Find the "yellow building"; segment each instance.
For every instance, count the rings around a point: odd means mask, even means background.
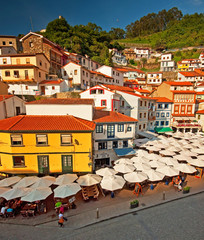
[[[40,82],[43,80],[47,79],[47,75],[49,74],[50,63],[46,57],[43,53],[38,53],[40,54],[22,54],[8,55],[4,55],[0,56],[0,65],[1,77],[3,81],[8,83],[15,82],[30,82],[34,81],[36,82]]]
[[[92,135],[96,125],[93,122],[68,115],[64,116],[23,116],[18,116],[2,120],[0,120],[0,173],[17,174],[40,174],[63,173],[70,173],[74,172],[81,173],[92,172]]]

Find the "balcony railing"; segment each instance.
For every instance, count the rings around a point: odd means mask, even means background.
[[[181,127],[186,128],[199,128],[202,126],[200,124],[196,123],[173,123],[172,126],[175,127],[180,127],[183,128]]]

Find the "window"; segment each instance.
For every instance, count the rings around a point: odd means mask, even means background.
[[[11,135],[11,145],[14,146],[22,146],[23,145],[22,136],[23,135]]]
[[[158,111],[156,114],[156,117],[159,117],[160,115],[160,113]]]
[[[14,71],[14,77],[20,78],[19,77],[19,71]]]
[[[106,106],[107,104],[106,100],[101,100],[101,106]]]
[[[104,94],[104,90],[102,89],[98,89],[98,94]]]
[[[20,115],[21,111],[21,108],[20,107],[16,107],[16,115]]]
[[[142,118],[142,113],[140,113],[140,118]]]
[[[55,86],[52,86],[52,90],[55,90]]]
[[[107,125],[107,137],[110,138],[114,137],[115,135],[115,125],[111,124],[112,125]]]
[[[123,148],[128,147],[128,141],[123,141]]]
[[[13,42],[11,41],[9,41],[9,45],[13,45]]]
[[[192,113],[192,106],[187,106],[187,113]]]
[[[118,141],[113,141],[113,148],[118,148]]]
[[[10,71],[5,71],[5,75],[6,77],[10,77]]]
[[[67,74],[65,70],[64,72],[64,76],[68,75]]]
[[[26,64],[30,64],[30,58],[26,58]]]
[[[47,63],[45,63],[45,67],[47,70]]]
[[[159,126],[159,121],[156,121],[155,124],[155,126]]]
[[[13,156],[13,165],[16,166],[21,167],[25,167],[25,163],[24,156]]]
[[[147,128],[146,127],[146,124],[143,124],[143,129]]]
[[[96,94],[96,89],[94,89],[90,91],[90,94]]]
[[[96,128],[96,133],[103,133],[103,125],[97,125]]]
[[[71,169],[72,165],[72,155],[62,155],[62,157],[63,167],[68,168],[66,167],[70,167]]]
[[[48,143],[47,139],[47,135],[37,135],[36,138],[36,144],[39,145],[47,145]]]
[[[41,72],[39,72],[39,77],[41,77]]]
[[[147,106],[147,102],[145,100],[144,104],[145,108]]]
[[[74,70],[74,75],[77,75],[77,70]]]
[[[28,90],[28,86],[25,86],[25,90]]]
[[[85,75],[84,69],[82,72],[83,76]]]
[[[132,131],[132,127],[130,126],[127,127],[127,132],[131,132]]]
[[[40,60],[39,65],[42,66],[42,61],[41,62]]]
[[[142,106],[142,101],[140,101],[140,106]]]
[[[198,120],[200,120],[200,115],[198,115]]]
[[[3,58],[3,64],[7,64],[7,59],[5,58]]]
[[[70,134],[62,134],[61,137],[61,145],[68,145],[72,144],[72,135]]]
[[[6,45],[6,42],[4,41],[1,43],[4,45]]]
[[[144,113],[144,118],[146,118],[146,113]]]
[[[168,109],[169,105],[170,104],[164,104],[164,108],[167,109]]]
[[[161,117],[165,117],[165,113],[163,111],[161,114]]]
[[[178,113],[179,111],[179,105],[175,105],[174,111],[176,112],[174,113]]]
[[[181,108],[181,113],[185,113],[185,105],[182,105]]]
[[[169,117],[169,112],[167,112],[166,115],[166,117]]]
[[[99,142],[98,144],[98,148],[99,150],[103,149],[107,149],[107,142]]]
[[[88,73],[86,73],[86,77],[88,77]]]
[[[161,121],[161,126],[164,126],[164,121]]]
[[[16,59],[16,64],[20,64],[20,59]]]
[[[28,76],[28,70],[25,70],[25,79],[26,79],[30,78]]]
[[[139,126],[139,130],[141,130],[142,126],[140,124]]]
[[[158,108],[162,109],[160,108],[162,108],[162,104],[158,104]]]
[[[124,107],[125,103],[122,99],[121,103],[121,107]]]
[[[118,132],[124,132],[124,124],[118,124]]]
[[[32,41],[30,41],[29,44],[30,47],[33,47],[34,45]]]
[[[115,75],[115,71],[113,71],[113,75]]]
[[[166,126],[170,125],[169,124],[169,121],[166,121]]]

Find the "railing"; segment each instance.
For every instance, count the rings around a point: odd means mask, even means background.
[[[197,128],[202,126],[201,125],[197,123],[173,123],[172,126],[175,127],[181,127],[186,128],[191,127],[195,128],[193,127]]]

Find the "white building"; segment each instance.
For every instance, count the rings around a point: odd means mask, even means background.
[[[38,83],[37,83],[33,81],[15,81],[17,82],[9,83],[8,84],[9,87],[8,91],[10,94],[21,95],[38,95],[40,94],[38,86]]]
[[[10,95],[0,95],[0,119],[10,118],[11,117],[16,116],[20,114],[25,114],[25,101],[20,98],[16,96]]]
[[[109,49],[109,52],[113,53],[112,54],[112,59],[113,63],[118,64],[116,65],[121,65],[126,66],[128,63],[125,55],[123,55],[123,53],[114,48],[115,49]]]
[[[58,80],[45,80],[41,82],[40,81],[39,87],[40,91],[40,95],[48,95],[48,96],[52,95],[56,93],[65,92],[68,90],[68,87],[65,81],[60,79]]]
[[[94,71],[90,71],[90,83],[91,87],[101,84],[113,84],[113,80],[114,80],[113,78],[102,73]]]
[[[174,81],[183,82],[188,82],[195,83],[196,86],[198,82],[200,82],[204,81],[204,73],[203,75],[198,72],[194,71],[185,71],[187,72],[183,71],[185,72],[178,72],[178,76],[177,80]]]
[[[175,61],[172,60],[172,58],[173,58],[171,53],[165,53],[167,54],[162,54],[161,57],[160,71],[165,71],[163,72],[170,71],[174,71],[175,69]]]
[[[146,48],[134,48],[134,52],[136,53],[136,60],[141,60],[139,59],[144,58],[149,59],[150,57],[150,49]]]
[[[155,131],[158,132],[165,132],[171,130],[170,128],[171,124],[171,115],[173,103],[174,102],[169,99],[164,97],[159,97],[155,98],[152,98],[156,100],[156,114]]]
[[[120,100],[121,96],[114,91],[110,90],[102,85],[98,85],[84,91],[80,93],[81,98],[84,99],[93,99],[96,107],[104,108],[107,111],[119,111],[120,105]]]
[[[96,110],[94,116],[94,121],[96,125],[93,138],[94,138],[94,170],[104,165],[108,165],[108,166],[112,165],[113,161],[122,156],[130,155],[134,155],[136,153],[133,149],[133,141],[135,138],[135,133],[137,121],[136,119],[126,116],[117,112]]]
[[[145,78],[145,72],[139,69],[129,68],[116,68],[116,70],[121,71],[119,72],[123,73],[124,78],[127,78],[128,80],[131,79],[129,80],[134,80],[138,78]]]
[[[200,68],[204,68],[204,52],[202,53],[201,53],[199,57],[200,63]]]
[[[47,99],[43,99],[26,103],[26,114],[29,115],[72,115],[79,118],[85,119],[91,121],[93,120],[93,116],[94,102],[92,99],[85,99],[73,98],[67,99],[69,98],[49,98]]]
[[[112,67],[103,65],[104,66],[99,67],[101,68],[96,69],[96,71],[104,74],[108,76],[113,78],[113,82],[112,84],[114,85],[123,86],[123,73],[122,73],[116,69]]]
[[[78,64],[74,62],[69,62],[61,68],[62,77],[65,81],[67,84],[69,90],[75,89],[80,90],[84,90],[90,87],[90,71]]]
[[[160,85],[162,82],[163,75],[162,72],[148,72],[147,75],[147,84],[156,85]]]

